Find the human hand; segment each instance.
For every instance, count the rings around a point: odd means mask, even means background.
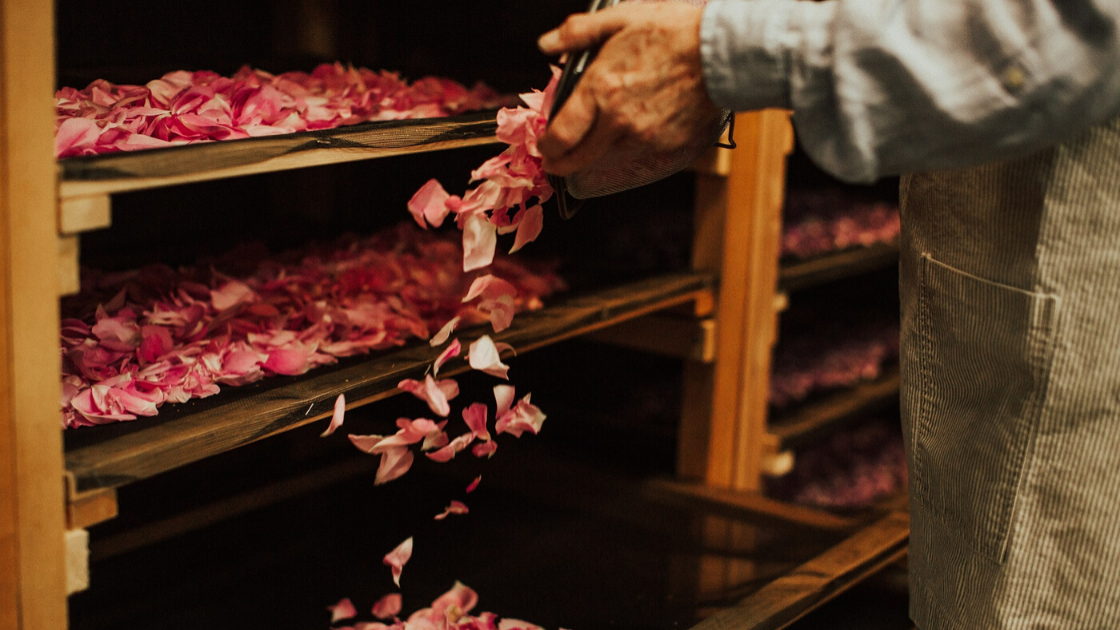
[[[591,14],[577,14],[568,18],[560,27],[540,37],[539,48],[547,55],[570,53],[600,44],[601,48],[564,106],[553,118],[545,135],[538,142],[546,171],[563,177],[585,168],[612,151],[638,149],[662,152],[680,148],[712,128],[722,113],[712,102],[704,86],[699,49],[701,9],[684,3],[627,3]]]

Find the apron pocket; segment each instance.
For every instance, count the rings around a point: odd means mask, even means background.
[[[1018,488],[1032,449],[1052,362],[1058,298],[987,281],[922,256],[916,334],[911,341],[911,357],[917,356],[918,387],[913,432],[914,498],[979,553],[1000,564],[1005,558]]]

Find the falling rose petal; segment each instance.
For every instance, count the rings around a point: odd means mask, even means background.
[[[497,377],[508,380],[508,372],[509,366],[502,363],[499,352],[491,338],[484,335],[470,345],[469,350],[468,361],[472,369],[478,370]]]
[[[449,211],[445,203],[450,196],[436,179],[431,179],[414,194],[406,206],[416,221],[421,227],[426,229],[428,224],[439,228]]]
[[[530,402],[530,395],[529,393],[510,410],[496,421],[496,433],[509,433],[519,438],[525,430],[535,435],[538,433],[546,417],[537,407]]]
[[[382,454],[378,470],[375,477],[374,485],[382,485],[403,476],[410,468],[414,461],[414,453],[407,447],[402,447],[391,448]]]
[[[463,271],[468,272],[488,266],[493,262],[497,240],[497,235],[495,226],[489,222],[483,213],[474,213],[467,217],[463,230],[463,240],[464,262]]]
[[[496,441],[491,440],[487,442],[481,442],[472,446],[472,453],[475,457],[480,458],[485,457],[489,458],[493,456],[499,446]]]
[[[543,224],[543,209],[539,204],[524,211],[525,215],[520,222],[518,226],[514,244],[510,252],[511,254],[519,250],[525,245],[535,240],[540,234]]]
[[[493,389],[497,406],[496,417],[504,416],[512,407],[515,396],[515,387],[511,385],[496,385]]]
[[[356,609],[349,598],[344,598],[334,605],[326,607],[332,614],[331,624],[338,621],[355,617],[357,613]]]
[[[427,458],[437,462],[444,463],[452,460],[456,454],[466,448],[474,439],[473,433],[467,433],[457,437],[446,446],[433,452],[426,453]]]
[[[517,290],[514,285],[507,281],[489,274],[476,278],[472,283],[467,294],[462,300],[463,304],[469,302],[481,296],[493,299],[503,295],[508,295],[515,298],[517,294]]]
[[[431,607],[433,613],[442,617],[444,613],[456,608],[459,615],[468,613],[477,605],[479,598],[474,590],[456,580],[452,588],[434,601]]]
[[[473,492],[479,485],[481,481],[481,475],[473,480],[467,487],[465,491],[468,494]]]
[[[447,417],[450,412],[449,400],[457,396],[458,392],[458,385],[453,379],[444,379],[438,382],[429,374],[423,383],[412,379],[407,379],[398,383],[398,388],[413,395],[427,403],[432,412],[442,417]]]
[[[451,358],[458,357],[461,351],[461,343],[459,339],[455,339],[437,358],[433,365],[433,375],[438,376],[439,368]]]
[[[449,505],[442,513],[435,516],[433,520],[443,520],[448,516],[454,514],[458,515],[470,513],[467,506],[461,502],[456,500],[452,500]]]
[[[450,441],[446,433],[442,431],[439,431],[426,437],[422,445],[421,450],[425,452],[446,446]]]
[[[461,316],[456,316],[446,323],[429,342],[432,347],[436,347],[446,342],[461,320]]]
[[[404,566],[409,560],[412,554],[413,548],[413,538],[409,537],[383,558],[383,564],[390,567],[393,575],[394,582],[399,588],[400,584],[400,577]]]
[[[389,619],[399,614],[402,609],[402,596],[398,593],[391,593],[379,599],[373,606],[371,611],[374,616],[379,619]]]
[[[331,421],[328,427],[319,437],[326,437],[334,433],[343,424],[346,407],[346,403],[344,394],[340,394],[335,401],[333,413]]]
[[[376,435],[358,435],[352,434],[347,436],[353,445],[360,450],[368,454],[374,454],[374,450],[378,444],[384,440],[386,436]]]
[[[462,416],[466,424],[476,438],[483,441],[489,441],[491,438],[487,428],[487,406],[481,403],[474,403],[462,410]]]

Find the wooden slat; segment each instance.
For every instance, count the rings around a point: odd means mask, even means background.
[[[655,314],[629,321],[589,335],[590,340],[677,358],[687,359],[703,363],[710,363],[714,360],[716,348],[715,333],[715,323],[713,319],[700,319],[662,314]]]
[[[788,626],[813,610],[906,555],[909,537],[909,518],[906,512],[895,512],[861,530],[836,546],[767,585],[735,606],[718,612],[694,627],[693,630],[779,630]]]
[[[58,247],[54,142],[54,3],[35,0],[0,0],[0,629],[63,630],[67,624],[61,436],[58,423],[59,369],[58,340],[58,273],[54,261]]]
[[[64,538],[65,542],[67,567],[66,576],[66,594],[72,594],[89,589],[89,535],[86,529],[72,529],[65,532]]]
[[[331,164],[496,143],[495,113],[479,113],[449,118],[377,122],[334,129],[249,139],[207,143],[144,151],[65,159],[59,162],[63,174],[58,193],[63,201],[124,192]],[[80,223],[80,219],[63,216],[62,224]]]
[[[801,405],[786,413],[777,416],[771,420],[769,430],[780,442],[780,448],[791,448],[820,437],[850,419],[897,402],[900,385],[900,375],[897,367],[888,370],[877,380],[862,383],[815,401]]]
[[[851,530],[857,526],[859,521],[806,507],[774,500],[757,493],[716,488],[699,483],[691,483],[658,479],[646,483],[645,492],[652,499],[668,501],[694,509],[698,509],[734,519],[760,519],[789,524],[815,529],[831,531]]]
[[[67,432],[66,467],[75,480],[77,490],[83,492],[96,488],[118,487],[330,416],[336,396],[346,393],[350,409],[398,394],[396,386],[401,379],[421,377],[439,351],[422,342],[394,351],[348,362],[333,368],[323,368],[302,377],[276,378],[242,388],[234,388],[213,398],[163,407],[159,418],[108,426],[77,429]],[[711,276],[689,273],[662,276],[580,297],[565,299],[540,311],[518,315],[512,327],[494,338],[509,343],[520,353],[697,299],[711,290]],[[440,376],[467,369],[462,361],[444,367]]]
[[[789,291],[804,289],[840,279],[854,276],[889,267],[898,263],[898,242],[891,242],[855,248],[828,254],[806,260],[782,263],[779,274],[779,285],[782,290]]]

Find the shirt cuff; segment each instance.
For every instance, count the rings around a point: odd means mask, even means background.
[[[756,110],[770,107],[791,108],[790,75],[795,56],[806,53],[814,54],[813,48],[828,47],[830,40],[830,29],[835,3],[792,0],[715,0],[706,6],[702,17],[700,37],[701,57],[704,79],[709,96],[717,106],[738,111]]]

